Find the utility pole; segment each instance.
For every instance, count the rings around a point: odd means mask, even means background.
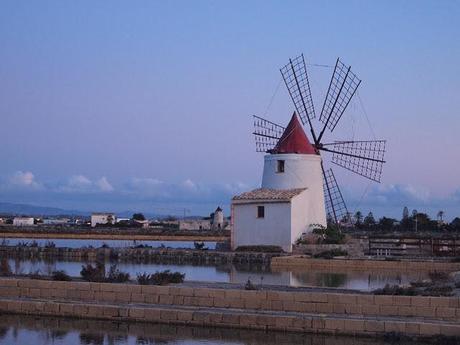
[[[418,230],[418,219],[416,214],[415,216],[415,232],[419,231]]]

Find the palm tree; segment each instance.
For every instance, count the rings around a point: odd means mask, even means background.
[[[443,220],[444,211],[440,210],[437,214],[438,221],[439,220],[442,224]]]

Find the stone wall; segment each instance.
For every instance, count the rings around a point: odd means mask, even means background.
[[[192,287],[187,285],[169,286],[145,286],[130,284],[120,284],[77,282],[62,282],[22,279],[0,279],[0,312],[4,312],[117,320],[127,320],[170,323],[275,330],[346,334],[379,335],[390,332],[403,333],[409,335],[460,335],[460,306],[458,297],[380,296],[365,294],[357,294],[310,291],[276,291],[272,290],[252,291],[233,289]]]
[[[271,264],[273,268],[280,269],[291,269],[300,268],[304,270],[313,269],[338,270],[342,269],[359,270],[384,270],[407,271],[417,270],[428,271],[456,271],[460,270],[460,262],[453,262],[445,260],[410,260],[360,259],[316,259],[298,255],[294,256],[274,257]]]
[[[222,264],[250,264],[269,265],[272,258],[282,254],[276,253],[229,252],[213,251],[214,250],[205,251],[186,249],[134,248],[55,248],[33,247],[5,246],[0,246],[0,255],[5,255],[12,258],[31,259],[65,260],[80,261],[86,260],[91,261],[98,259],[115,259],[121,262],[142,262],[161,263],[184,264],[207,264],[211,265]]]

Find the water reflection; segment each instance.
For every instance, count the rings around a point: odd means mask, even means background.
[[[255,285],[278,285],[300,287],[325,287],[369,291],[382,287],[388,284],[407,284],[412,281],[418,281],[428,278],[428,273],[415,271],[401,272],[375,270],[370,272],[362,271],[344,270],[340,272],[324,270],[292,270],[276,271],[267,266],[222,264],[218,265],[198,265],[162,264],[143,262],[139,263],[127,262],[116,262],[120,270],[129,273],[134,280],[139,272],[153,273],[164,270],[176,271],[185,274],[185,281],[244,283],[249,279]],[[63,270],[71,276],[79,277],[82,266],[87,262],[79,261],[49,260],[37,259],[33,260],[9,259],[10,267],[15,274],[26,274],[38,272],[45,275],[50,275],[55,270]],[[106,265],[107,271],[113,261],[107,260]]]
[[[328,336],[306,334],[271,332],[255,331],[232,329],[207,328],[139,323],[132,323],[89,320],[73,320],[57,318],[5,315],[0,315],[0,345],[36,344],[41,345],[145,345],[149,344],[192,345],[216,344],[221,345],[270,345],[296,344],[347,345],[387,345],[387,343],[381,340],[363,338]],[[416,345],[415,341],[409,343]]]

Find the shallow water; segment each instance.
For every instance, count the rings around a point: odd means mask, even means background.
[[[86,239],[43,239],[21,238],[4,238],[0,241],[0,245],[16,246],[21,243],[25,243],[30,244],[34,242],[39,246],[43,247],[49,242],[53,242],[57,247],[78,248],[87,247],[91,246],[95,248],[99,248],[105,244],[112,248],[121,248],[134,247],[138,245],[146,245],[154,247],[161,247],[193,249],[194,247],[194,241],[160,241],[138,240],[134,241],[122,240],[108,240]],[[216,245],[216,242],[211,241],[203,242],[208,249],[215,249]]]
[[[249,279],[255,284],[270,285],[279,285],[301,287],[311,286],[350,289],[369,291],[382,287],[388,284],[403,284],[427,278],[427,272],[409,272],[379,271],[375,270],[371,272],[344,270],[340,272],[334,271],[317,270],[299,271],[274,271],[267,267],[258,266],[228,265],[213,266],[197,265],[160,264],[152,263],[134,263],[118,262],[118,268],[122,271],[130,273],[131,277],[135,278],[138,273],[153,273],[157,271],[168,270],[185,273],[185,281],[217,282],[244,283]],[[69,275],[78,277],[84,262],[74,261],[53,261],[9,259],[10,267],[15,274],[26,274],[38,271],[43,274],[49,275],[55,270],[63,270]],[[106,270],[110,268],[111,262],[106,261]]]
[[[206,345],[210,344],[227,345],[285,345],[289,344],[296,345],[300,344],[343,345],[390,345],[381,340],[362,338],[274,332],[252,331],[246,330],[165,325],[142,323],[133,323],[41,317],[37,317],[18,315],[0,315],[0,345],[27,345],[31,344],[38,345],[144,345],[157,344],[180,345]],[[403,344],[422,344],[413,341]]]

